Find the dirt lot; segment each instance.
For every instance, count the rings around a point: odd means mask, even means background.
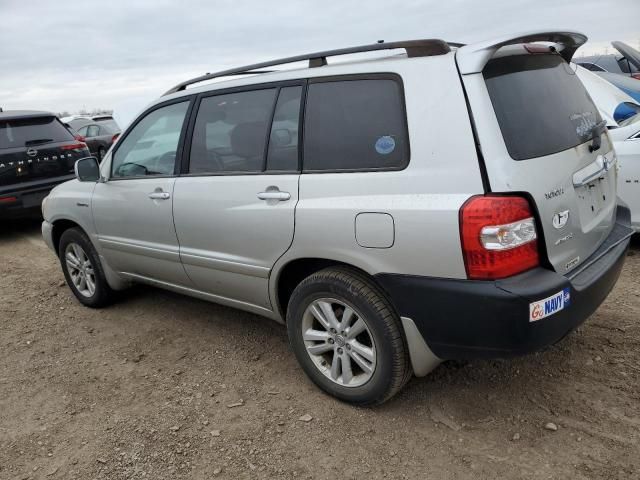
[[[116,306],[100,311],[81,308],[65,285],[58,263],[39,237],[38,223],[28,222],[0,228],[0,479],[44,479],[379,478],[451,479],[480,478],[640,478],[640,241],[636,238],[620,282],[601,309],[577,332],[546,352],[512,361],[447,362],[429,378],[412,380],[396,398],[379,408],[354,408],[325,396],[306,379],[289,351],[285,330],[277,324],[246,313],[142,286],[129,291]],[[557,432],[544,428],[550,421],[557,426]],[[299,420],[309,414],[312,421]]]

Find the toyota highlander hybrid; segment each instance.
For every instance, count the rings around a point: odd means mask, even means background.
[[[507,357],[533,352],[559,341],[597,309],[617,281],[630,240],[629,211],[616,197],[617,164],[611,141],[596,107],[568,62],[587,37],[575,31],[528,32],[464,46],[433,39],[377,44],[292,57],[198,77],[174,87],[150,106],[128,127],[99,165],[93,157],[76,163],[77,179],[55,188],[43,204],[43,237],[59,258],[69,286],[81,304],[101,308],[131,282],[141,282],[253,312],[286,324],[292,349],[307,376],[327,393],[356,404],[381,403],[397,392],[413,374],[423,377],[445,359]],[[308,60],[306,68],[266,72],[261,69]],[[365,60],[334,62],[336,56],[370,52]],[[199,82],[236,75],[232,80],[198,86]],[[383,50],[402,51],[390,57]]]

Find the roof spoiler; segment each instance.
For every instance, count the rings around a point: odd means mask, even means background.
[[[461,74],[465,74],[480,73],[488,62],[499,48],[508,45],[536,42],[542,41],[555,43],[559,45],[557,49],[561,56],[569,63],[577,49],[587,41],[587,36],[579,32],[571,31],[566,31],[533,31],[515,36],[507,35],[490,40],[476,43],[465,46],[457,50],[456,55],[459,70]]]

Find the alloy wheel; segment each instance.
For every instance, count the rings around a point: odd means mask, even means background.
[[[339,385],[347,387],[358,387],[370,380],[375,370],[376,364],[376,350],[374,341],[365,319],[351,306],[340,300],[328,298],[320,298],[312,302],[305,311],[302,321],[302,335],[307,352],[316,367],[328,378]]]
[[[68,272],[72,282],[77,291],[82,295],[86,297],[92,297],[96,289],[96,281],[94,268],[87,254],[81,246],[76,243],[69,243],[65,250],[65,260]]]

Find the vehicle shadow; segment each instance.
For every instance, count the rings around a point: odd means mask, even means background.
[[[153,330],[167,338],[186,337],[189,341],[188,350],[194,352],[206,351],[208,345],[220,339],[237,346],[239,351],[248,352],[246,356],[234,356],[231,363],[249,368],[259,368],[263,377],[271,380],[278,389],[287,390],[285,384],[305,386],[301,389],[319,402],[322,398],[344,412],[357,408],[325,395],[305,377],[289,346],[286,327],[263,317],[232,308],[143,285],[136,285],[118,294],[118,299],[112,308],[119,322],[126,323],[130,311],[145,311],[155,323]],[[577,335],[571,335],[559,344],[538,353],[512,359],[504,359],[465,361],[446,361],[424,378],[413,378],[400,393],[381,406],[371,407],[382,415],[395,415],[400,410],[422,409],[431,402],[444,403],[451,402],[454,409],[461,413],[479,397],[492,398],[497,392],[515,389],[522,391],[535,391],[540,377],[571,361],[580,347]],[[281,368],[288,372],[288,377],[281,385],[277,379]],[[250,388],[239,381],[235,388],[251,390],[255,385]],[[455,391],[455,401],[445,400]],[[169,310],[172,314],[164,317],[161,312]],[[257,364],[250,360],[252,356],[260,359]],[[270,358],[278,359],[277,363],[270,362]],[[491,408],[487,407],[486,416],[490,414]],[[526,400],[519,407],[526,408]]]
[[[28,218],[9,220],[4,220],[0,221],[0,243],[11,242],[19,238],[26,236],[40,236],[42,218],[36,217],[30,217]]]

